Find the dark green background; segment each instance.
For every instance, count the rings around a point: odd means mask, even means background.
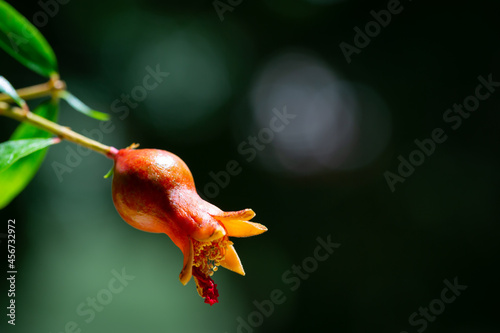
[[[93,107],[112,114],[113,132],[102,136],[105,143],[121,148],[138,141],[142,147],[164,148],[182,157],[191,169],[200,192],[211,179],[208,173],[223,170],[228,160],[237,160],[243,169],[211,202],[226,210],[255,209],[256,220],[270,229],[260,237],[234,240],[247,274],[244,278],[221,269],[214,277],[221,294],[220,303],[209,308],[196,293],[193,281],[184,288],[178,280],[182,262],[181,253],[166,236],[142,233],[122,222],[111,201],[111,180],[101,178],[111,167],[110,161],[94,153],[82,158],[82,162],[59,182],[50,163],[64,162],[70,142],[52,147],[38,175],[25,191],[0,213],[2,225],[14,217],[17,222],[17,332],[61,332],[68,321],[76,321],[83,332],[236,332],[239,317],[246,319],[255,309],[253,302],[266,300],[274,289],[282,290],[286,298],[254,332],[303,332],[328,330],[335,332],[416,332],[420,326],[411,326],[408,317],[440,296],[446,278],[469,287],[428,326],[426,332],[498,332],[498,275],[499,121],[500,91],[495,92],[455,131],[442,121],[444,111],[473,93],[480,75],[500,81],[500,21],[493,1],[441,3],[420,1],[402,2],[404,9],[347,65],[338,44],[344,41],[352,44],[355,26],[362,27],[371,20],[370,11],[387,8],[387,1],[342,1],[320,5],[301,1],[244,1],[220,21],[210,1],[70,1],[40,29],[58,56],[60,73],[72,93]],[[306,53],[319,60],[347,82],[368,87],[385,103],[390,119],[389,140],[371,163],[353,170],[324,169],[306,175],[286,171],[266,162],[270,149],[250,163],[238,151],[238,144],[261,128],[252,121],[251,91],[264,66],[277,56],[291,51]],[[435,127],[445,128],[448,138],[393,194],[382,176],[386,170],[396,172],[399,155],[407,156],[415,147],[414,140],[428,138]],[[158,65],[172,74],[155,90],[124,119],[110,109],[113,101],[143,81],[146,66]],[[286,271],[313,255],[317,237],[327,238],[342,245],[294,291],[281,278]],[[74,309],[107,286],[113,271],[123,269],[136,278],[88,323]],[[0,53],[0,72],[18,88],[45,80]],[[79,131],[99,128],[98,121],[87,118],[62,105],[60,123]],[[36,2],[11,3],[30,20],[42,8]],[[0,121],[1,140],[5,141],[17,124],[6,118]],[[223,65],[225,86],[209,80]],[[7,284],[0,284],[1,308],[5,309]],[[8,325],[2,309],[0,328],[8,332],[16,331]],[[291,102],[283,101],[291,113],[300,113]],[[155,120],[150,116],[164,112],[170,116]],[[375,123],[362,129],[379,133]],[[4,268],[6,253],[0,259]]]

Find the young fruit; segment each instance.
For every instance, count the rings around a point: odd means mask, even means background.
[[[170,152],[154,149],[121,149],[114,156],[114,169],[112,189],[113,201],[118,212],[127,223],[140,230],[155,233],[165,233],[180,249],[185,257],[179,279],[185,285],[194,276],[198,292],[210,306],[218,301],[218,291],[211,277],[219,265],[242,275],[245,274],[239,258],[229,237],[246,237],[261,234],[267,230],[266,226],[248,221],[256,215],[251,209],[232,212],[225,212],[204,200],[197,194],[193,178],[186,164],[178,157]]]

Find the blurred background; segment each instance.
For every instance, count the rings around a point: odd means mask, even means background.
[[[109,160],[65,142],[51,148],[39,173],[22,194],[0,213],[4,234],[8,219],[16,219],[17,244],[16,327],[7,325],[4,313],[0,326],[5,332],[298,332],[328,330],[336,332],[498,332],[498,273],[499,157],[498,152],[500,91],[494,92],[454,130],[443,118],[446,110],[474,95],[479,75],[500,82],[500,45],[498,12],[490,1],[444,3],[415,1],[411,2],[335,0],[257,1],[76,1],[9,2],[40,29],[57,54],[61,76],[70,91],[90,106],[113,116],[105,126],[76,112],[61,101],[60,123],[120,149],[138,141],[142,148],[160,148],[176,153],[191,167],[199,193],[225,211],[252,208],[269,231],[259,237],[233,240],[247,273],[244,278],[221,268],[214,276],[220,292],[219,304],[210,307],[197,295],[193,280],[183,288],[178,279],[183,255],[165,235],[143,233],[127,225],[116,212],[111,199],[111,179],[102,179],[112,165]],[[385,173],[398,174],[399,156],[405,159],[418,148],[413,140],[429,139],[434,128],[442,128],[447,138],[402,182],[396,182],[392,192]],[[33,85],[45,80],[0,52],[0,72],[17,87]],[[341,244],[324,262],[313,259],[319,238]],[[448,305],[440,299],[447,281],[455,281],[468,287]],[[385,25],[368,24],[369,35],[355,37],[375,16],[389,7],[395,11]],[[109,282],[124,271],[129,278],[118,293],[110,293]],[[17,124],[6,118],[0,120],[1,141],[5,141]],[[237,161],[239,173],[228,178],[224,176],[229,161]],[[3,312],[7,304],[7,282],[0,283]],[[283,292],[279,303],[269,307],[272,290]],[[55,170],[54,162],[67,166],[64,172]]]

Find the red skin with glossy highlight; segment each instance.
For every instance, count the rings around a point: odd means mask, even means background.
[[[220,209],[200,198],[196,191],[192,175],[187,166],[180,158],[170,152],[154,149],[121,149],[115,156],[115,165],[112,190],[114,204],[122,218],[133,227],[144,231],[158,233],[165,233],[181,248],[177,241],[187,234],[198,240],[204,240],[207,234],[211,235],[217,226],[209,214],[217,215],[223,213]]]

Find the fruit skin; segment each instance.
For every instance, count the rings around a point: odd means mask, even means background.
[[[181,241],[187,236],[202,241],[209,241],[225,235],[225,231],[213,216],[224,214],[219,208],[201,199],[197,193],[192,175],[186,164],[177,156],[167,151],[155,149],[122,149],[114,156],[115,162],[112,189],[112,195],[115,206],[120,215],[127,223],[136,228],[144,231],[156,233],[166,233],[181,250],[186,245]]]

